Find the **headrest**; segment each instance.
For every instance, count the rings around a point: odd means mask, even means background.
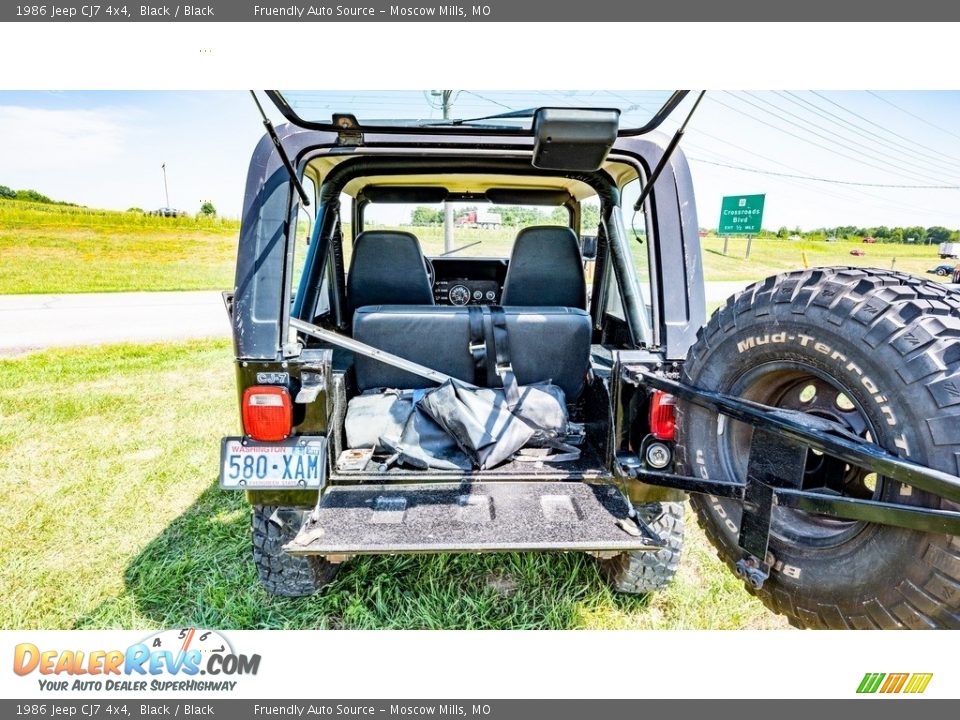
[[[365,231],[358,235],[353,247],[347,286],[348,301],[353,309],[369,305],[394,304],[433,304],[433,294],[428,277],[424,258],[417,238],[412,233],[397,231]]]
[[[567,227],[557,226],[534,226],[520,230],[514,244],[505,282],[502,300],[502,305],[527,306],[556,306],[586,309],[586,284],[578,241],[574,231]]]

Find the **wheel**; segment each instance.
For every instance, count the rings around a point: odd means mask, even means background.
[[[914,461],[957,475],[960,464],[960,297],[936,283],[900,273],[854,268],[829,268],[783,274],[754,285],[727,301],[702,330],[684,365],[685,383],[835,420],[855,433]],[[785,614],[794,625],[810,628],[960,628],[960,538],[826,517],[785,508],[773,509],[769,554],[770,576],[756,593],[770,609]],[[687,403],[679,403],[677,458],[688,475],[744,481],[752,429]],[[833,458],[809,452],[803,482],[803,490],[954,510],[958,505],[845,464]],[[741,510],[739,501],[693,494],[690,501],[720,557],[732,566],[743,556],[737,545]]]
[[[290,597],[300,597],[314,594],[333,580],[337,573],[339,566],[319,557],[297,557],[289,555],[282,550],[283,545],[293,539],[301,526],[304,515],[307,511],[266,505],[255,505],[252,509],[252,532],[253,556],[261,584],[271,594]]]
[[[939,268],[936,270],[936,274],[941,277],[945,277],[950,274],[949,271],[943,268]]]
[[[684,504],[680,502],[663,502],[644,505],[637,508],[641,517],[667,544],[659,551],[642,551],[623,553],[600,562],[601,570],[610,586],[616,591],[631,594],[644,594],[664,589],[673,580],[679,565],[682,549],[684,526]]]

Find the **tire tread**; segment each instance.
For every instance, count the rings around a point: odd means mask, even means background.
[[[790,272],[770,277],[732,296],[712,316],[688,356],[684,370],[686,378],[695,377],[708,352],[749,318],[769,317],[776,305],[789,304],[793,315],[805,315],[812,308],[825,308],[828,321],[837,327],[852,322],[867,328],[861,338],[873,349],[885,344],[893,345],[905,361],[898,374],[908,388],[919,385],[946,412],[926,420],[926,424],[952,422],[960,426],[960,295],[936,283],[901,272],[849,267],[834,267]],[[824,607],[810,606],[768,581],[758,592],[747,586],[747,590],[799,628],[844,628],[960,627],[960,539],[952,538],[945,544],[943,535],[928,535],[929,541],[915,561],[925,567],[925,579],[918,584],[908,581],[871,597]],[[717,530],[707,496],[692,494],[689,499],[699,523],[721,559],[732,569],[737,551]],[[689,469],[693,467],[681,437],[677,447],[677,458]],[[678,427],[682,427],[682,408],[678,405]],[[957,509],[957,505],[943,501],[949,509]]]
[[[279,517],[280,507],[256,504],[252,509],[251,521],[253,556],[261,584],[271,594],[288,597],[301,597],[314,594],[334,579],[339,566],[318,557],[294,557],[283,551],[283,545],[293,539],[299,527]],[[288,510],[285,514],[299,516],[299,511]]]

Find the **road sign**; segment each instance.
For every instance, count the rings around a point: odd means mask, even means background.
[[[765,195],[759,194],[757,195],[725,196],[722,200],[721,213],[718,231],[719,235],[744,234],[754,234],[759,233],[761,229]]]

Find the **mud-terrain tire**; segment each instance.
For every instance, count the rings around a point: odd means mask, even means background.
[[[295,557],[284,552],[282,547],[295,537],[301,525],[305,510],[265,505],[254,505],[252,509],[252,534],[253,556],[261,584],[271,594],[289,597],[300,597],[314,594],[333,580],[340,566],[319,557]]]
[[[643,505],[637,508],[640,515],[647,523],[666,543],[660,550],[623,553],[600,562],[601,571],[609,585],[616,591],[631,594],[646,594],[664,589],[671,583],[678,569],[681,556],[684,531],[684,502],[662,502]]]
[[[688,356],[683,372],[685,382],[774,405],[830,416],[899,455],[952,474],[960,474],[960,296],[939,284],[901,273],[857,268],[824,268],[778,275],[745,289],[713,314]],[[775,508],[768,560],[773,566],[768,580],[755,594],[771,609],[804,628],[960,628],[960,538],[873,524],[839,521],[784,508]],[[685,472],[699,477],[744,479],[751,429],[688,403],[679,403],[677,459]],[[959,505],[811,453],[805,475],[819,491],[953,510]],[[690,501],[720,557],[732,566],[742,555],[737,542],[742,507],[738,501],[694,494]]]

